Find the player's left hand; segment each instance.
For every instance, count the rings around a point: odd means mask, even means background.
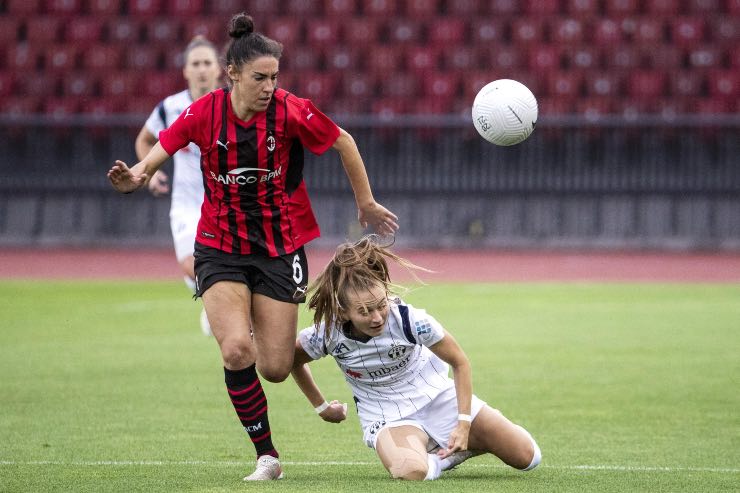
[[[447,448],[440,449],[437,453],[440,458],[443,459],[456,452],[462,450],[467,450],[470,427],[470,423],[466,422],[460,422],[450,435]]]
[[[373,202],[358,209],[358,219],[363,228],[370,226],[380,235],[392,235],[399,227],[397,222],[398,218],[397,216],[377,202]]]
[[[130,193],[138,189],[146,183],[146,176],[142,174],[136,174],[123,162],[118,159],[109,171],[108,170],[107,176],[112,185],[118,192],[125,193]]]
[[[327,408],[318,415],[325,421],[334,423],[338,423],[346,419],[347,415],[347,403],[341,403],[337,400],[332,400]]]

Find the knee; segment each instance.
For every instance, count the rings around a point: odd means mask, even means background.
[[[238,339],[227,339],[222,342],[220,347],[224,364],[228,368],[242,368],[253,364],[254,362],[248,343],[245,342]]]
[[[389,469],[390,474],[394,479],[413,480],[424,480],[427,474],[428,468],[427,463],[419,460],[409,459],[403,459]]]
[[[541,451],[538,445],[532,436],[525,430],[528,439],[524,445],[519,449],[514,467],[523,471],[529,471],[535,468],[540,464],[542,457]]]
[[[282,382],[287,379],[290,374],[290,367],[276,366],[261,366],[258,361],[257,369],[262,377],[266,380],[273,383],[278,383]]]

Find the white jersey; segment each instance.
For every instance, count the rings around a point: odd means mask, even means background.
[[[203,180],[200,165],[201,154],[197,145],[192,143],[180,150],[173,156],[174,168],[171,183],[172,200],[171,205],[171,212],[180,209],[191,211],[197,208],[197,215],[195,219],[196,223],[200,216],[200,209],[204,196]],[[158,104],[145,123],[145,128],[155,136],[159,137],[159,132],[170,126],[185,109],[193,103],[189,90],[185,90],[166,98]]]
[[[332,355],[352,390],[363,429],[375,421],[393,421],[405,418],[427,405],[441,392],[455,385],[448,375],[449,366],[427,348],[444,338],[444,330],[440,324],[423,310],[405,304],[398,299],[390,304],[390,313],[382,334],[364,342],[351,337],[345,327],[333,327],[327,339],[323,324],[317,329],[312,326],[301,331],[298,336],[302,347],[311,358],[318,359],[328,355]]]

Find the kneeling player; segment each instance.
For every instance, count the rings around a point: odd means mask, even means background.
[[[354,244],[342,244],[313,286],[309,306],[315,310],[314,325],[301,331],[296,342],[293,375],[298,385],[324,421],[341,422],[346,418],[347,405],[334,401],[327,403],[313,379],[307,363],[328,355],[334,357],[352,391],[367,445],[375,449],[383,464],[394,478],[418,480],[439,478],[441,472],[452,468],[474,455],[492,453],[510,466],[526,471],[535,468],[541,460],[540,448],[528,432],[473,395],[471,369],[466,355],[451,335],[430,315],[395,298],[389,298],[390,280],[386,257],[408,267],[414,266],[373,241],[369,236]],[[448,364],[452,367],[454,380],[448,378]]]

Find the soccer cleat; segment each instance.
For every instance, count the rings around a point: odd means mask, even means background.
[[[205,309],[202,309],[200,316],[200,323],[201,329],[204,335],[207,336],[212,336],[212,333]]]
[[[442,471],[446,471],[450,470],[454,468],[463,462],[477,454],[469,450],[462,450],[456,452],[441,460],[442,467],[441,468]]]
[[[258,458],[256,468],[254,472],[244,478],[244,481],[276,480],[283,478],[283,472],[279,461],[277,458],[267,455],[263,455]]]

